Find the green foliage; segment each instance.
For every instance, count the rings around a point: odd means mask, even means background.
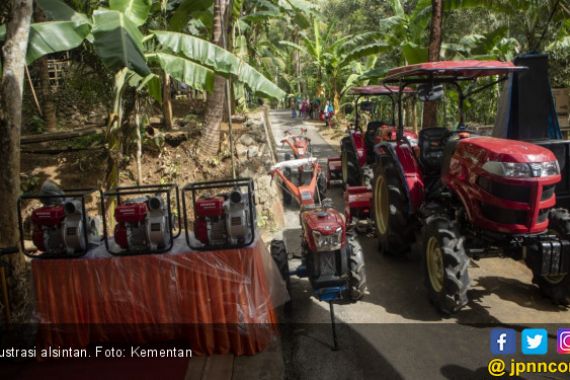
[[[159,31],[153,32],[162,48],[177,54],[181,55],[190,60],[196,61],[205,66],[214,69],[217,73],[233,75],[239,80],[245,83],[255,94],[263,94],[270,97],[281,98],[285,96],[284,92],[255,69],[228,51],[209,42],[196,37],[175,32]]]
[[[70,50],[80,46],[90,32],[89,24],[76,24],[72,21],[52,21],[32,24],[29,37],[29,46],[26,58],[28,65],[45,55]]]
[[[148,67],[143,53],[144,49],[142,42],[142,35],[135,24],[124,14],[118,11],[106,10],[96,10],[93,16],[93,26],[94,48],[97,53],[106,66],[113,70],[117,70],[126,67],[134,71],[143,76],[149,75],[150,71]]]
[[[144,24],[148,18],[152,3],[152,0],[109,0],[109,7],[111,10],[115,10],[123,14],[131,20],[136,26],[140,26]]]

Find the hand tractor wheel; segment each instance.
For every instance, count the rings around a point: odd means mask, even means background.
[[[317,178],[317,190],[315,193],[315,199],[316,203],[318,201],[317,197],[320,197],[320,202],[321,202],[326,198],[327,190],[327,181],[326,176],[322,173],[321,172]]]
[[[288,256],[285,244],[283,240],[277,240],[275,239],[271,241],[270,252],[272,257],[278,268],[282,278],[285,281],[288,294],[290,295],[290,278],[289,271]],[[291,305],[291,299],[285,303],[285,308],[286,310],[290,309]]]
[[[350,140],[345,140],[341,146],[342,151],[341,156],[342,180],[345,185],[353,186],[357,186],[361,185],[362,181],[359,164],[356,153],[354,149]]]
[[[284,184],[282,184],[282,196],[283,202],[285,206],[289,206],[292,202],[292,198],[293,198],[291,194]],[[291,168],[285,168],[284,170],[284,174],[287,179],[291,180],[292,176],[292,172]]]
[[[443,216],[435,216],[427,220],[427,225],[422,228],[422,242],[423,260],[425,271],[425,281],[431,302],[443,313],[447,315],[454,313],[468,303],[467,292],[470,282],[468,272],[469,260],[464,248],[463,241],[464,241],[454,223]]]
[[[567,275],[549,276],[541,276],[535,275],[533,282],[539,286],[543,294],[552,300],[555,304],[566,306],[570,304],[570,275],[566,274]],[[554,209],[550,211],[549,220],[549,226],[550,232],[561,238],[570,239],[570,213],[564,209]]]
[[[409,250],[414,239],[412,223],[408,219],[404,213],[406,205],[405,191],[393,162],[388,161],[384,161],[375,168],[373,199],[374,204],[373,211],[374,219],[379,239],[379,248],[383,253],[393,255],[401,254]]]
[[[350,298],[351,302],[357,302],[363,298],[366,290],[366,279],[365,266],[362,251],[360,247],[349,244],[349,257],[350,279]]]

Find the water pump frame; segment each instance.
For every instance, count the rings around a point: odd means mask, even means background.
[[[21,251],[27,256],[31,258],[54,259],[69,259],[82,257],[89,251],[88,229],[84,228],[85,249],[73,254],[63,253],[58,253],[56,254],[44,252],[39,254],[31,254],[30,251],[25,248],[24,229],[22,213],[22,202],[26,200],[33,200],[66,199],[70,198],[80,200],[82,209],[82,221],[84,226],[87,226],[87,214],[85,204],[86,198],[97,191],[96,189],[74,189],[68,190],[62,189],[65,194],[53,195],[31,194],[25,194],[19,197],[17,203],[18,221],[20,236],[20,241]]]
[[[255,215],[255,189],[253,179],[249,178],[238,178],[234,179],[191,183],[185,186],[182,190],[182,204],[184,219],[184,225],[187,245],[193,250],[202,251],[212,250],[235,249],[247,247],[255,241],[256,220]],[[194,211],[196,207],[197,193],[206,190],[237,188],[247,187],[248,193],[247,195],[248,199],[249,214],[250,230],[251,239],[246,242],[238,244],[210,245],[212,244],[202,245],[198,245],[192,244],[192,240],[190,234],[187,204],[187,194],[191,192],[192,202],[191,204]]]
[[[151,185],[131,186],[117,187],[106,192],[100,191],[101,197],[101,207],[103,227],[103,239],[107,252],[114,256],[129,256],[147,254],[160,254],[170,251],[174,245],[174,240],[180,236],[182,227],[180,208],[180,193],[178,187],[174,184],[167,184],[163,185]],[[167,246],[161,249],[144,251],[135,251],[128,249],[120,251],[114,251],[110,248],[107,229],[109,225],[107,222],[107,208],[105,204],[105,200],[111,197],[116,197],[117,206],[121,204],[121,197],[132,195],[147,195],[151,194],[158,195],[166,195],[166,204],[169,216],[172,216],[172,192],[175,191],[175,196],[177,216],[177,222],[178,230],[174,234],[174,227],[172,217],[167,218],[168,227],[170,232],[169,243]]]

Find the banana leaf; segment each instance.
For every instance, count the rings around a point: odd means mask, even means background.
[[[94,48],[96,52],[106,66],[113,70],[119,70],[125,66],[143,76],[150,74],[150,70],[148,67],[143,53],[144,49],[142,42],[143,36],[133,22],[121,12],[109,10],[96,10],[93,16],[94,24],[92,33],[94,38]]]
[[[199,63],[215,71],[220,74],[233,75],[240,81],[245,83],[253,92],[275,98],[281,98],[285,96],[285,92],[252,67],[228,51],[214,44],[202,39],[189,35],[174,32],[158,31],[153,31],[154,34],[162,47],[176,54],[181,54],[188,59]]]
[[[135,25],[139,26],[143,25],[146,21],[148,17],[152,4],[152,0],[110,0],[109,3],[110,9],[118,11],[126,15]]]
[[[36,0],[37,5],[41,8],[46,17],[51,20],[58,21],[71,21],[77,25],[89,24],[89,18],[84,14],[76,11],[70,7],[64,2],[60,0]]]
[[[45,55],[63,51],[67,51],[75,48],[82,44],[82,43],[90,32],[90,28],[89,24],[82,24],[77,26],[73,21],[51,21],[49,22],[35,23],[31,25],[26,59],[28,65]]]
[[[165,53],[159,52],[155,53],[147,54],[147,58],[158,61],[164,72],[181,82],[185,83],[191,87],[199,90],[212,91],[215,77],[214,71],[189,60],[181,57]]]

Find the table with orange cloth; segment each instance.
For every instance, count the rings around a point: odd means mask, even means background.
[[[274,308],[285,301],[288,296],[278,271],[262,241],[258,239],[251,246],[240,249],[196,252],[189,249],[181,239],[177,239],[171,252],[164,254],[112,257],[101,246],[80,259],[33,260],[32,268],[36,302],[36,311],[40,326],[38,337],[41,346],[84,347],[92,343],[120,342],[135,344],[176,341],[188,344],[195,354],[218,354],[251,355],[264,350],[275,335],[277,319]]]

